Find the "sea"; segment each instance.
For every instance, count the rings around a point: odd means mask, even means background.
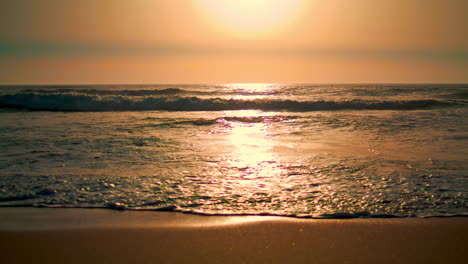
[[[312,218],[404,217],[468,216],[468,84],[296,84],[247,83],[243,84],[125,85],[0,85],[0,207],[95,208],[122,210],[170,211],[206,215],[267,215]]]

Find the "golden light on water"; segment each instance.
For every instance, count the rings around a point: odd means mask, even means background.
[[[224,85],[225,89],[228,89],[240,92],[260,92],[267,93],[272,92],[280,87],[279,86],[278,84],[270,83],[231,83],[233,84],[228,84]]]
[[[250,167],[254,167],[262,163],[275,162],[275,158],[272,149],[274,142],[269,137],[267,130],[266,124],[260,123],[247,124],[233,122],[231,125],[232,129],[227,138],[228,143],[234,146],[233,157],[231,161],[235,166],[241,168]]]
[[[268,123],[259,122],[250,122],[229,122],[232,131],[225,137],[226,145],[230,150],[225,157],[225,168],[228,170],[225,177],[223,177],[224,187],[229,188],[233,188],[239,193],[245,193],[245,199],[251,199],[255,193],[267,193],[276,192],[282,178],[281,176],[287,173],[286,169],[282,166],[274,149],[276,142],[271,137],[268,131]]]
[[[228,121],[230,129],[229,133],[225,137],[225,144],[230,150],[225,157],[227,164],[233,171],[236,176],[246,179],[255,179],[270,178],[284,173],[284,169],[281,165],[278,155],[280,154],[275,151],[275,148],[278,144],[269,132],[270,126],[267,116],[259,117],[256,111],[244,111],[245,116],[235,116],[240,121]]]
[[[232,99],[246,100],[250,100],[261,99],[266,97],[274,93],[279,89],[282,88],[282,85],[273,83],[234,83],[228,84],[223,85],[223,89],[226,94],[233,94]]]
[[[229,161],[232,167],[249,169],[249,173],[259,175],[276,175],[282,171],[278,167],[277,153],[273,149],[277,143],[271,136],[269,131],[270,127],[268,116],[259,111],[253,110],[242,110],[237,113],[235,120],[228,123],[231,129],[226,138],[227,144],[233,146],[233,151],[230,153],[231,157]],[[235,83],[223,85],[226,92],[234,92],[240,94],[247,94],[248,99],[261,97],[274,92],[279,88],[279,85],[271,83]],[[239,95],[235,99],[243,99],[243,95]],[[240,121],[235,121],[237,119]]]
[[[264,34],[275,33],[292,23],[299,15],[304,8],[306,1],[302,0],[225,0],[221,1],[217,0],[197,0],[198,7],[203,16],[214,26],[229,34],[235,34],[243,37],[256,36]]]

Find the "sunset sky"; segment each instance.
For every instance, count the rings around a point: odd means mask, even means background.
[[[1,0],[0,5],[0,84],[34,84],[193,83],[261,82],[314,83],[431,83],[468,82],[468,0],[458,0],[268,0],[85,0],[75,1],[53,0]]]

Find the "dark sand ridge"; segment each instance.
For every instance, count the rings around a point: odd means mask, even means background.
[[[2,253],[2,263],[224,263],[423,263],[463,263],[468,257],[468,217],[437,218],[361,219],[339,219],[333,220],[299,219],[280,217],[246,217],[202,216],[163,212],[138,212],[91,209],[0,208],[0,246]]]

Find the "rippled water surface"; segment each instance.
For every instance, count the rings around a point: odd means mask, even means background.
[[[212,214],[266,214],[323,217],[350,216],[424,216],[467,214],[468,170],[468,132],[467,88],[462,86],[376,86],[326,86],[251,84],[245,85],[205,86],[198,85],[175,87],[171,86],[73,87],[1,87],[0,103],[4,106],[0,113],[0,206],[102,207],[124,209],[171,210]],[[124,108],[122,104],[140,104],[146,104],[144,109]],[[190,109],[182,104],[177,111],[173,107],[190,97]],[[232,105],[261,106],[239,111]],[[106,109],[93,109],[105,102]],[[43,109],[48,105],[55,105],[56,109]],[[173,102],[166,111],[159,109]],[[298,103],[307,103],[303,108],[298,109]]]

